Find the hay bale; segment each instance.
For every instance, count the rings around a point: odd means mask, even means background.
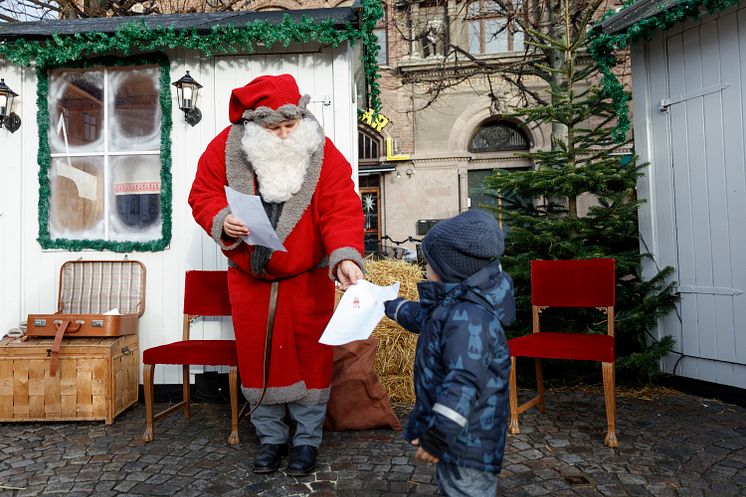
[[[415,400],[413,381],[413,372],[416,344],[418,336],[405,330],[394,321],[385,316],[374,330],[373,335],[378,339],[378,346],[376,358],[376,372],[383,387],[387,390],[391,403],[413,404]],[[384,259],[377,260],[369,259],[366,263],[366,279],[374,284],[385,286],[398,281],[400,285],[399,295],[410,300],[418,300],[417,283],[422,280],[422,270],[418,265],[405,262],[400,260]]]

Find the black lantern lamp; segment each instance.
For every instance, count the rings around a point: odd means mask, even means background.
[[[12,134],[19,129],[21,125],[21,120],[19,116],[11,111],[14,98],[19,95],[14,92],[5,84],[4,79],[0,79],[0,125],[4,125]]]
[[[191,76],[187,70],[186,74],[177,81],[172,83],[177,89],[178,100],[180,109],[185,112],[185,119],[188,124],[194,126],[201,121],[202,116],[201,112],[196,106],[196,102],[199,89],[203,87],[195,80]]]

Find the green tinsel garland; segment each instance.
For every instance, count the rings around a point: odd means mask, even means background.
[[[161,217],[162,221],[161,238],[147,242],[120,242],[97,239],[75,240],[60,238],[51,239],[48,227],[51,189],[48,173],[51,166],[51,159],[48,136],[50,126],[48,97],[49,89],[48,69],[60,65],[37,66],[37,94],[39,142],[38,160],[39,164],[39,199],[38,203],[39,219],[39,235],[37,239],[43,249],[60,249],[75,251],[86,249],[109,250],[116,252],[145,251],[160,251],[165,249],[170,242],[172,233],[172,186],[171,163],[171,104],[169,59],[163,54],[149,55],[124,59],[112,57],[69,64],[64,67],[91,67],[96,66],[105,67],[156,64],[160,66],[160,102],[162,110],[161,142],[160,147],[161,169],[160,173],[161,183]]]
[[[628,104],[629,97],[622,84],[613,72],[613,68],[619,63],[614,51],[624,48],[641,39],[650,39],[657,31],[665,31],[689,18],[697,19],[701,16],[703,8],[709,15],[738,4],[740,0],[683,0],[682,2],[661,12],[656,15],[640,21],[627,28],[624,32],[613,34],[607,34],[600,31],[594,34],[589,46],[591,55],[598,65],[603,76],[602,81],[602,87],[604,94],[612,100],[618,120],[613,133],[614,139],[618,142],[624,141],[629,133],[630,123]],[[614,15],[615,11],[610,11],[605,14],[604,18]]]
[[[207,33],[200,33],[195,29],[177,30],[172,27],[149,28],[143,21],[123,24],[113,33],[92,32],[64,35],[53,34],[51,38],[43,40],[17,39],[13,43],[5,42],[0,43],[0,54],[11,63],[27,66],[34,61],[40,66],[65,64],[87,58],[116,53],[126,55],[161,51],[165,49],[184,48],[198,51],[208,56],[217,53],[235,54],[242,53],[253,53],[257,43],[269,48],[279,44],[285,47],[294,42],[306,43],[312,41],[336,47],[345,40],[353,43],[360,40],[364,47],[363,61],[369,90],[369,106],[380,112],[381,107],[376,58],[378,51],[377,38],[373,31],[377,23],[383,16],[383,7],[380,0],[362,0],[362,21],[359,29],[349,22],[337,28],[332,20],[316,21],[306,16],[295,22],[287,13],[280,22],[275,24],[265,21],[254,21],[242,27],[230,26],[215,26]]]

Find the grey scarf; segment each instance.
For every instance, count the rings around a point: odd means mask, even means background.
[[[255,244],[251,259],[251,271],[254,276],[262,277],[266,275],[265,270],[273,251],[270,248]],[[272,227],[276,229],[282,210],[284,203],[268,203],[260,196],[262,204],[272,226]]]

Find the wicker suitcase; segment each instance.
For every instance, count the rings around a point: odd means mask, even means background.
[[[81,260],[64,262],[60,270],[59,290],[57,312],[50,314],[29,314],[27,321],[27,337],[55,337],[51,349],[50,375],[55,376],[62,337],[115,337],[136,334],[138,327],[138,318],[144,313],[146,272],[144,265],[137,261],[90,261]]]
[[[53,338],[35,338],[24,341],[19,338],[7,338],[0,340],[0,422],[17,421],[52,421],[101,420],[110,425],[116,416],[138,400],[139,366],[138,335],[128,335],[123,337],[101,338],[79,338],[62,340],[58,375],[52,376],[49,371]]]

